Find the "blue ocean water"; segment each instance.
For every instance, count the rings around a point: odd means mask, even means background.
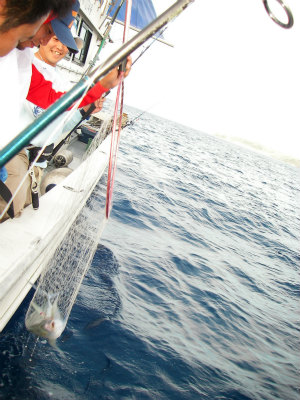
[[[300,400],[299,375],[300,362],[299,327],[299,245],[300,193],[299,170],[295,167],[152,115],[145,114],[122,133],[112,212],[89,271],[84,280],[65,331],[57,343],[62,352],[58,352],[42,340],[37,341],[24,327],[24,318],[32,293],[26,299],[0,336],[0,399],[147,399],[284,400]],[[97,193],[105,191],[105,180],[101,179]],[[139,115],[139,111],[128,108],[131,118]],[[96,213],[95,227],[101,218]]]

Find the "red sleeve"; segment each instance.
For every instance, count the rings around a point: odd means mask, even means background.
[[[38,71],[36,67],[32,64],[32,73],[30,87],[28,92],[27,99],[28,100],[33,103],[44,109],[46,109],[67,92],[56,92],[52,86],[52,82],[45,80],[44,76]],[[101,97],[101,95],[109,90],[105,88],[98,82],[93,88],[89,90],[78,107],[79,108],[92,103]]]

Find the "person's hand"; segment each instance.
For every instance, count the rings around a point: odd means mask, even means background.
[[[94,102],[95,108],[96,109],[92,112],[95,113],[96,113],[102,110],[104,101],[107,99],[103,97],[102,97],[98,99]]]
[[[100,83],[102,86],[108,89],[111,89],[115,87],[119,84],[120,78],[120,74],[119,67],[116,67],[101,80]],[[127,77],[131,69],[132,61],[132,60],[131,56],[128,56],[127,59],[126,67],[125,71],[124,78]]]
[[[93,114],[99,112],[103,107],[103,103],[107,99],[102,97],[98,99],[93,103],[95,107],[94,111],[90,114]],[[89,109],[91,105],[90,103],[89,105],[82,107],[85,112],[87,112]]]

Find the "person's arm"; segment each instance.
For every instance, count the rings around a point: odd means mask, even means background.
[[[31,82],[27,97],[28,100],[44,109],[46,109],[62,96],[66,92],[57,92],[54,90],[50,81],[46,81],[43,75],[42,75],[32,63],[32,71]],[[120,80],[120,76],[118,67],[116,67],[111,71],[99,82],[95,84],[93,88],[89,90],[78,107],[79,108],[94,102],[102,96],[106,92],[118,85]],[[128,75],[131,69],[132,60],[130,55],[127,60],[124,78]]]
[[[45,80],[44,76],[40,73],[34,65],[32,65],[32,74],[30,86],[27,97],[26,99],[44,109],[46,109],[51,105],[58,99],[67,92],[58,92],[54,90],[52,86],[52,82]],[[101,97],[103,93],[108,92],[109,88],[104,87],[98,82],[93,88],[88,91],[86,95],[78,106],[79,108],[92,103]]]

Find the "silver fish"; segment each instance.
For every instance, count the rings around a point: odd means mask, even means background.
[[[31,332],[40,337],[47,339],[50,345],[57,349],[56,343],[56,339],[60,336],[65,328],[67,320],[62,318],[61,314],[58,307],[58,295],[52,304],[51,300],[51,296],[47,294],[47,300],[41,307],[32,300],[31,305],[34,309],[25,320],[25,324],[27,329]]]

